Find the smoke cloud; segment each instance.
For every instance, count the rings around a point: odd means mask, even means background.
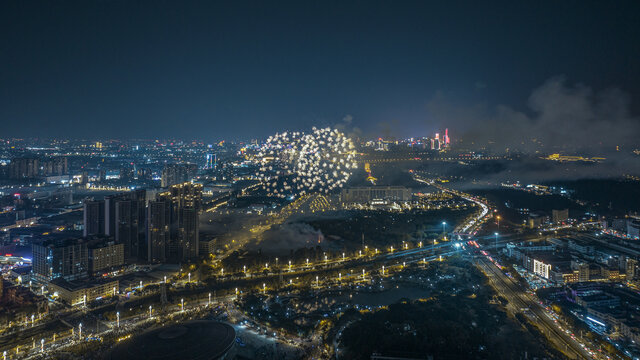
[[[518,151],[576,151],[588,149],[598,149],[605,152],[615,150],[617,146],[626,147],[629,152],[640,142],[640,120],[629,113],[629,96],[620,90],[613,88],[597,92],[583,84],[568,85],[564,77],[553,77],[531,92],[527,102],[528,111],[519,111],[503,104],[490,110],[485,106],[462,107],[455,105],[441,94],[437,94],[427,105],[427,109],[437,121],[455,124],[458,129],[468,129],[461,136],[466,142],[499,150],[507,149]]]

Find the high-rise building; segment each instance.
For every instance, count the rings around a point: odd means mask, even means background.
[[[57,176],[64,175],[68,174],[68,161],[67,157],[54,157],[51,158],[40,160],[40,172],[42,176]]]
[[[197,172],[197,165],[193,164],[167,164],[163,169],[162,173],[161,182],[161,187],[168,187],[173,185],[182,183],[190,181],[194,177]]]
[[[36,158],[22,157],[24,158],[16,158],[12,159],[9,165],[9,170],[8,174],[10,179],[26,179],[35,178],[39,176],[39,160]]]
[[[146,214],[146,192],[142,189],[116,195],[105,197],[105,234],[114,237],[116,243],[124,243],[125,257],[131,259],[147,259],[145,222]]]
[[[202,184],[187,183],[172,185],[167,191],[158,195],[158,200],[165,202],[165,207],[169,203],[170,211],[165,210],[165,221],[169,222],[169,240],[166,244],[165,250],[169,261],[186,261],[193,260],[198,257],[199,223],[198,217],[202,206]],[[169,214],[167,221],[167,214]]]
[[[178,243],[179,243],[178,251],[178,255],[181,261],[187,261],[197,259],[199,252],[199,246],[198,242],[199,238],[199,217],[196,208],[190,206],[180,208],[180,223]]]
[[[33,254],[33,272],[38,276],[48,281],[49,280],[61,277],[68,279],[73,279],[86,276],[89,268],[87,246],[85,242],[79,239],[59,239],[32,244]]]
[[[631,280],[635,279],[638,267],[638,263],[637,259],[627,258],[626,263],[626,276],[627,280]]]
[[[148,262],[158,262],[163,263],[167,261],[169,255],[169,251],[171,216],[171,201],[168,199],[157,199],[149,202],[148,211],[147,237],[148,241]]]
[[[215,169],[215,168],[217,164],[217,158],[216,154],[206,154],[206,163],[204,167],[206,169]]]
[[[105,234],[105,202],[102,200],[95,200],[85,199],[83,203],[83,215],[84,223],[83,236],[86,237],[90,235],[98,235]]]

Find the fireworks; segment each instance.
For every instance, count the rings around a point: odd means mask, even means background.
[[[349,178],[356,166],[354,146],[351,140],[338,130],[329,128],[319,129],[314,127],[311,133],[307,134],[302,132],[287,132],[276,134],[268,138],[255,157],[260,166],[260,171],[255,174],[263,181],[263,188],[272,196],[285,197],[289,195],[302,195],[312,192],[328,193],[343,186]]]

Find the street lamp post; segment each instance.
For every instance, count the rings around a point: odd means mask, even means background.
[[[184,300],[182,297],[181,302],[181,310],[183,313],[184,309]]]
[[[152,307],[150,304],[149,309],[149,318],[153,317],[152,316]]]
[[[209,293],[208,296],[208,305],[212,304],[211,303],[211,293]]]
[[[316,276],[316,287],[319,287],[319,276]]]
[[[495,245],[496,251],[497,253],[498,243],[497,245],[498,239],[498,235],[500,235],[496,232],[494,233],[495,237]]]
[[[191,280],[191,273],[188,273],[188,281],[190,284]]]
[[[41,353],[45,352],[44,351],[44,346],[45,340],[43,339],[45,338],[41,339]]]
[[[79,326],[79,340],[83,339],[82,338],[82,323],[80,323]]]
[[[117,319],[117,328],[119,328],[120,317],[120,313],[118,312],[116,313]]]
[[[384,275],[385,267],[386,266],[382,265],[382,275]]]

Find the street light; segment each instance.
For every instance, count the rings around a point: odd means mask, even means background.
[[[266,285],[267,284],[263,283],[263,293],[266,294]]]
[[[45,340],[43,339],[45,338],[41,339],[41,353],[44,352],[44,346]]]
[[[342,256],[343,262],[345,259],[345,254],[343,251]]]
[[[149,305],[149,318],[153,317],[152,316],[152,307],[153,306]]]
[[[82,323],[80,323],[79,326],[79,338],[81,341],[82,337]]]
[[[316,276],[316,287],[319,287],[319,276]]]
[[[188,273],[188,282],[191,282],[191,273]]]
[[[447,232],[446,231],[445,228],[446,230],[446,223],[444,220],[442,223],[443,229],[443,233]]]
[[[496,251],[497,253],[497,249],[498,245],[497,243],[498,239],[498,235],[500,235],[496,232],[494,233],[495,237],[495,245]]]
[[[362,272],[363,280],[365,280],[365,269],[363,269]]]
[[[382,275],[384,275],[385,267],[386,266],[382,265]]]
[[[113,295],[115,298],[116,294],[116,288],[114,285],[113,290]]]
[[[208,305],[212,304],[211,303],[211,293],[209,293],[208,296]]]
[[[168,277],[164,276],[164,281],[165,285],[167,282],[167,278]]]
[[[117,328],[119,328],[120,317],[120,313],[118,312],[116,313],[117,317]]]
[[[307,257],[306,262],[306,266],[309,266],[309,260]]]
[[[341,273],[339,273],[339,281],[341,281]]]
[[[221,275],[224,276],[224,268],[221,268]]]
[[[182,297],[181,302],[181,310],[183,313],[184,309],[184,300]]]

